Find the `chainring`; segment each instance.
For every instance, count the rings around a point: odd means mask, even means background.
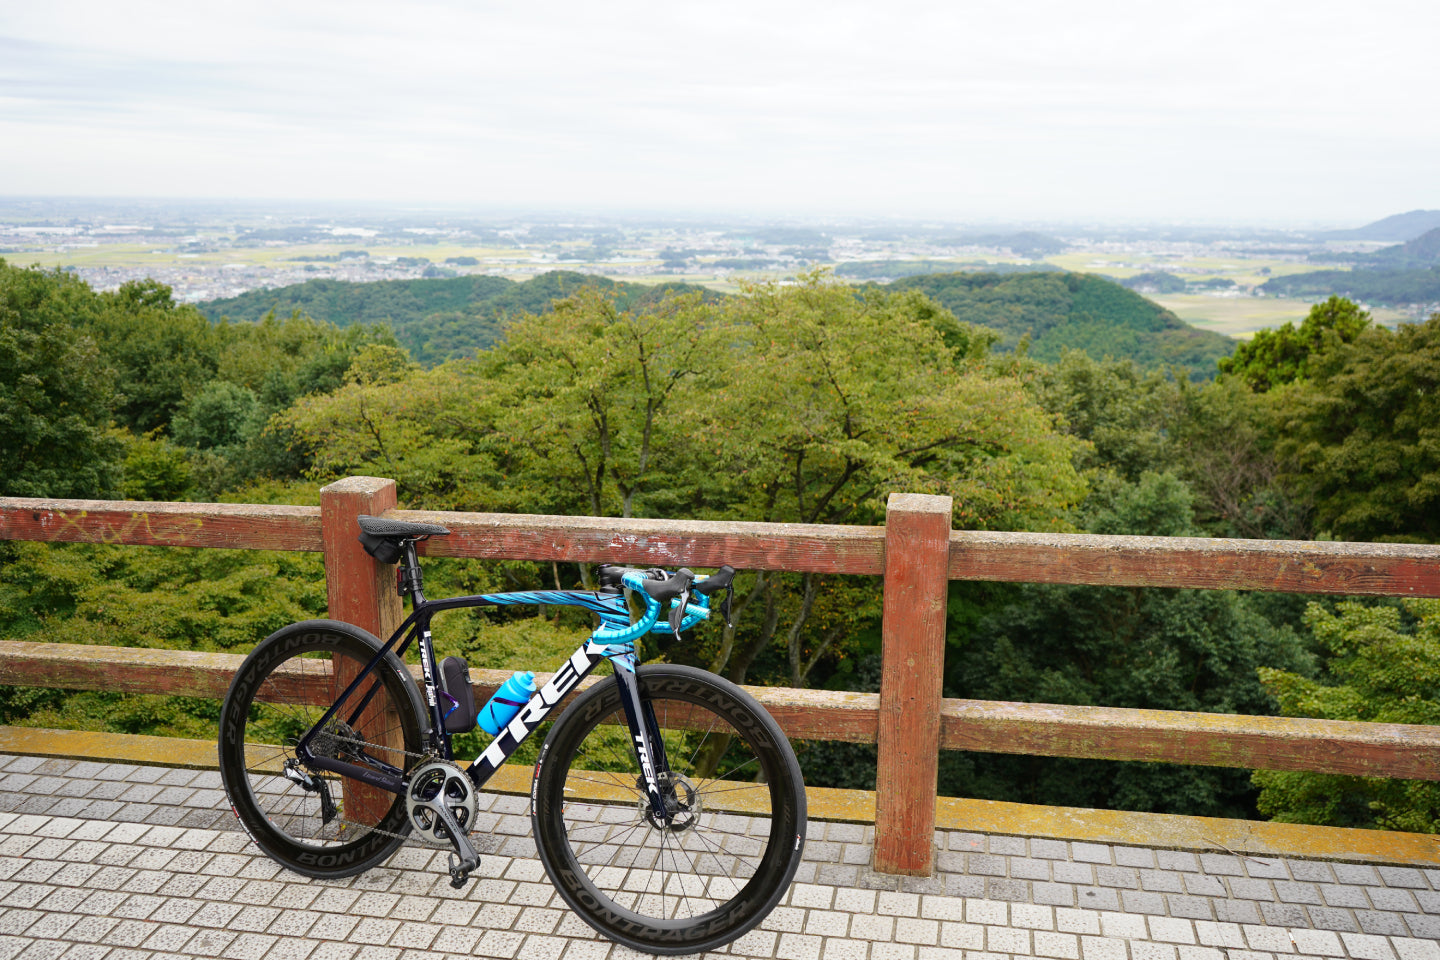
[[[421,764],[411,771],[405,795],[407,812],[412,827],[421,837],[434,842],[450,842],[450,832],[438,811],[443,804],[465,835],[469,833],[475,822],[478,810],[476,791],[467,774],[457,764],[442,760],[431,760]]]

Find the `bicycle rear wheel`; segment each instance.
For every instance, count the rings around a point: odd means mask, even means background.
[[[282,628],[257,646],[241,665],[226,695],[220,718],[219,762],[227,796],[244,829],[267,855],[287,868],[312,877],[339,878],[362,872],[388,858],[410,830],[403,797],[364,783],[302,764],[295,756],[295,745],[319,720],[381,648],[380,642],[363,630],[337,621],[307,621]],[[418,761],[422,743],[420,702],[399,658],[390,654],[352,698],[353,704],[368,695],[370,700],[353,726],[339,721],[354,712],[343,708],[312,744],[315,753],[352,761],[363,753],[406,772]]]
[[[784,895],[801,859],[806,817],[803,780],[791,746],[772,718],[741,688],[705,671],[675,665],[642,666],[637,674],[642,701],[649,704],[659,726],[671,772],[666,792],[675,817],[666,825],[651,814],[616,683],[605,681],[590,688],[563,714],[545,743],[536,767],[533,818],[538,851],[550,878],[569,905],[590,925],[608,937],[640,951],[661,954],[697,953],[728,943],[758,924]]]

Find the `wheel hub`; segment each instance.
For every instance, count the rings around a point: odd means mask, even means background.
[[[677,775],[661,778],[661,786],[666,812],[664,819],[658,816],[651,805],[648,796],[643,796],[638,805],[640,815],[652,828],[677,833],[690,829],[697,824],[702,810],[701,795],[687,778]],[[646,789],[642,778],[636,784],[642,792]]]

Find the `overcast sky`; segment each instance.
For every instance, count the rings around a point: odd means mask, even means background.
[[[1440,208],[1440,4],[1433,0],[1178,2],[751,2],[664,4],[537,2],[216,4],[0,0],[0,194],[353,200],[605,212],[833,217],[886,216],[968,220],[1224,221],[1257,224],[1361,223],[1413,208]]]

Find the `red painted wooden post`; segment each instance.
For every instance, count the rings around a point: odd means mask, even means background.
[[[360,476],[344,478],[321,489],[321,530],[326,574],[329,617],[359,626],[385,641],[403,620],[402,604],[396,590],[394,566],[373,560],[358,542],[359,528],[356,518],[361,515],[377,516],[398,505],[394,480]],[[365,823],[378,823],[395,800],[392,794],[348,778],[341,778],[346,818]],[[333,696],[338,696],[365,665],[345,658],[335,664]],[[397,731],[396,717],[367,718],[373,729]],[[402,747],[404,742],[390,742],[387,746]]]
[[[933,872],[935,819],[950,531],[952,498],[917,494],[892,494],[887,502],[881,684],[878,726],[878,756],[874,869],[883,873],[928,876]]]
[[[397,506],[396,485],[391,479],[356,476],[340,480],[321,489],[322,540],[326,573],[329,617],[362,627],[384,640],[395,630],[403,619],[402,604],[396,592],[393,566],[380,564],[368,555],[358,541],[359,529],[356,518],[361,515],[377,516]]]

